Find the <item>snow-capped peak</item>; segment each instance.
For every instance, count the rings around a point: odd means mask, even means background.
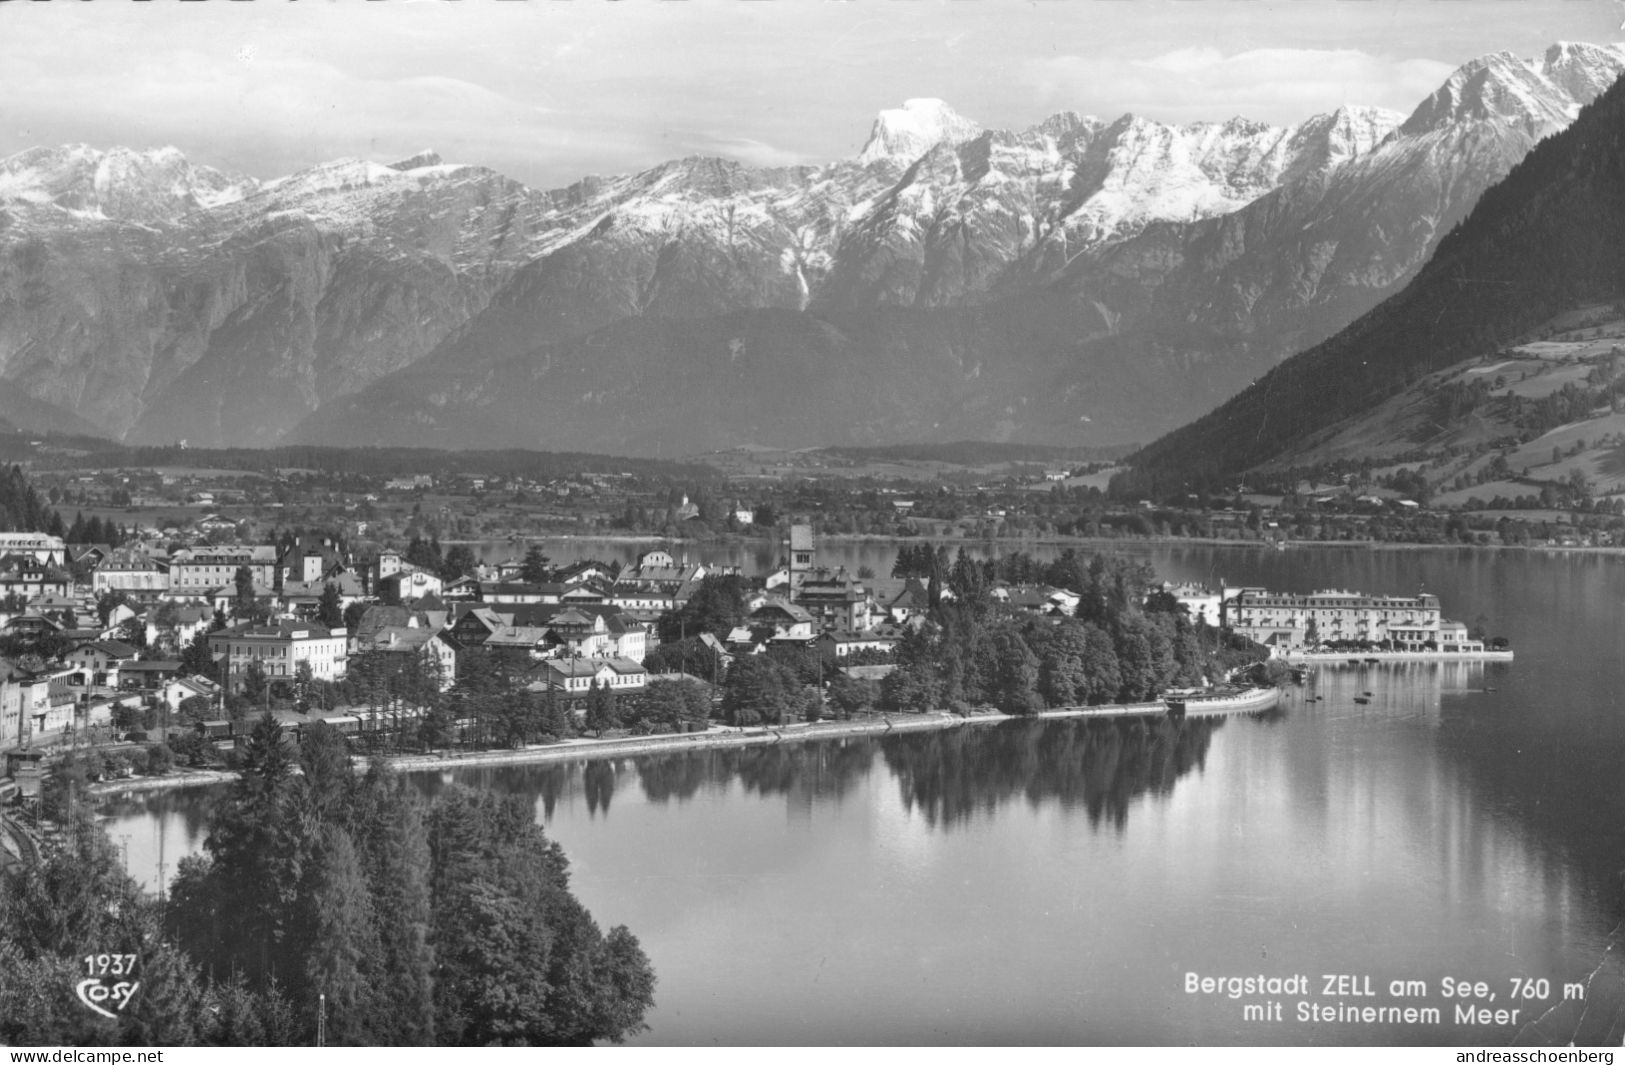
[[[940,99],[918,98],[905,101],[901,108],[882,110],[876,119],[867,142],[857,158],[859,163],[866,164],[883,161],[905,164],[910,163],[932,147],[944,141],[957,144],[974,139],[983,131],[978,124],[960,115]]]
[[[54,206],[80,217],[112,219],[145,223],[172,220],[189,211],[239,200],[257,186],[254,180],[191,164],[176,147],[141,150],[119,147],[103,150],[76,143],[56,148],[32,148],[0,161],[0,198]]]
[[[1625,72],[1625,52],[1612,48],[1579,44],[1556,44],[1540,59],[1523,60],[1504,50],[1471,61],[1456,70],[1400,127],[1405,134],[1424,134],[1462,121],[1493,121],[1519,126],[1537,137],[1565,126],[1578,112],[1580,106]]]
[[[431,149],[426,149],[407,158],[387,164],[389,169],[403,172],[443,165],[444,160],[437,152]]]

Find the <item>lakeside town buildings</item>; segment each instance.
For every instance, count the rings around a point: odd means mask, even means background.
[[[389,548],[356,559],[331,537],[304,534],[281,546],[257,545],[68,544],[47,534],[0,533],[0,634],[55,638],[56,658],[0,659],[0,749],[53,742],[75,727],[107,724],[119,705],[177,706],[199,696],[216,703],[241,690],[256,669],[270,683],[341,680],[357,655],[419,661],[446,691],[456,679],[458,656],[476,646],[521,675],[529,689],[579,696],[597,686],[619,691],[641,689],[651,678],[645,662],[659,644],[658,621],[696,596],[709,577],[744,577],[746,615],[729,634],[694,633],[718,661],[791,649],[815,652],[841,669],[874,669],[927,614],[934,594],[921,579],[857,575],[821,564],[812,527],[793,523],[782,534],[779,564],[763,575],[690,560],[668,549],[652,549],[627,566],[587,560],[552,569],[547,582],[527,582],[519,560],[483,565],[450,581]],[[1279,655],[1331,643],[1361,641],[1398,650],[1472,653],[1483,649],[1462,624],[1442,619],[1437,596],[1378,596],[1346,591],[1283,594],[1260,588],[1166,587],[1197,621],[1229,627]],[[1079,605],[1077,590],[996,584],[988,592],[999,608],[1044,617],[1071,616]],[[211,664],[206,673],[183,674],[181,654],[202,633]],[[336,598],[347,624],[328,626],[316,619]],[[250,575],[253,612],[240,617],[242,571]]]

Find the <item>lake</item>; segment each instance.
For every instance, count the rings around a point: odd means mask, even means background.
[[[412,777],[426,793],[456,783],[525,795],[572,860],[575,890],[603,926],[625,923],[639,936],[660,977],[645,1043],[1398,1044],[1613,1043],[1625,1036],[1625,980],[1620,927],[1625,850],[1624,561],[1615,557],[1506,552],[1144,545],[1131,549],[1168,578],[1306,591],[1327,587],[1441,596],[1446,614],[1513,640],[1516,663],[1323,667],[1273,714],[1211,721],[1019,722],[886,737],[558,765],[463,769]],[[108,831],[149,886],[202,843],[210,793],[194,790],[131,796],[110,804]],[[823,556],[889,573],[893,544],[821,544]],[[1276,982],[1230,994],[1186,991],[1192,980],[1237,977]],[[629,556],[546,544],[554,559]]]

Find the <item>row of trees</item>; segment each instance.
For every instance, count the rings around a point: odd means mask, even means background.
[[[876,711],[907,714],[946,708],[960,714],[988,704],[1010,714],[1029,714],[1047,707],[1152,700],[1168,687],[1200,683],[1262,656],[1262,649],[1192,621],[1175,598],[1155,589],[1155,574],[1146,563],[1097,555],[1087,560],[1070,549],[1052,563],[1040,564],[1022,554],[999,560],[973,561],[962,551],[950,562],[945,548],[920,545],[902,548],[895,572],[926,575],[934,604],[927,623],[903,638],[895,653],[897,667],[877,685],[828,668],[815,654],[771,654],[736,659],[723,686],[723,719],[733,725],[778,724]],[[988,594],[993,580],[1039,578],[1079,593],[1077,616],[1059,619],[1000,613]]]

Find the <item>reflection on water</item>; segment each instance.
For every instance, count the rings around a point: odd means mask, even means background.
[[[930,826],[948,828],[978,813],[993,814],[1001,804],[1018,797],[1034,806],[1049,802],[1083,810],[1093,826],[1104,822],[1121,832],[1133,801],[1144,794],[1167,794],[1182,775],[1201,768],[1213,733],[1226,719],[1216,717],[1175,720],[1163,714],[1142,717],[1005,722],[881,736],[680,752],[634,758],[458,770],[409,777],[428,795],[450,782],[534,798],[544,820],[552,820],[562,800],[580,797],[590,818],[608,817],[617,789],[635,780],[645,801],[656,804],[687,803],[703,790],[721,796],[736,787],[742,794],[759,798],[786,797],[792,808],[839,801],[874,770],[877,753],[896,782],[906,811],[918,811]],[[1265,725],[1284,720],[1284,709],[1249,716]]]
[[[881,740],[885,762],[897,778],[906,808],[923,812],[929,824],[949,826],[980,813],[992,815],[1001,803],[1018,796],[1034,806],[1055,800],[1064,807],[1084,809],[1092,826],[1105,820],[1120,832],[1126,825],[1131,801],[1146,793],[1167,794],[1179,777],[1202,766],[1213,731],[1223,723],[1219,718],[1175,720],[1163,716],[1094,720],[1065,720],[1041,724],[1011,721],[992,728],[960,728],[923,736],[901,736]]]

